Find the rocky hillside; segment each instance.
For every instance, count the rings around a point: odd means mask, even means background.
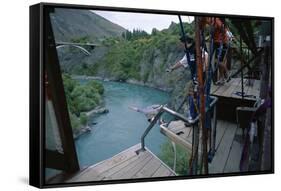
[[[53,28],[56,41],[63,41],[68,42],[84,37],[88,37],[89,41],[94,42],[99,41],[105,38],[110,37],[120,36],[125,30],[124,28],[116,24],[111,22],[96,14],[91,11],[87,10],[71,9],[60,8],[56,8],[54,12],[51,15],[51,20]]]

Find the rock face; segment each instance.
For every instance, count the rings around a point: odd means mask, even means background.
[[[87,56],[82,52],[78,49],[76,49],[72,47],[65,47],[57,50],[62,71],[69,73],[73,73],[75,71],[76,74],[82,74],[88,66],[89,65],[94,65],[100,60],[104,57],[108,50],[108,48],[103,46],[104,47],[97,47],[93,50],[90,50],[91,54],[92,55]]]
[[[177,49],[176,45],[170,45],[175,47],[175,49],[171,52],[164,52],[156,48],[154,48],[151,50],[145,51],[141,60],[140,65],[141,69],[140,71],[141,77],[141,81],[143,81],[145,85],[152,87],[154,87],[165,91],[169,91],[169,92],[173,91],[177,83],[181,82],[180,79],[187,75],[188,76],[189,74],[187,70],[181,69],[172,73],[167,73],[166,70],[168,67],[174,64],[182,57],[184,53],[181,50]],[[150,54],[152,56],[146,56]]]

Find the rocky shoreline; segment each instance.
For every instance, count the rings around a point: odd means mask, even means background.
[[[86,115],[89,119],[89,117],[94,117],[96,115],[101,114],[105,114],[109,112],[110,111],[106,108],[102,106],[99,106],[94,109],[87,112],[86,111]],[[79,138],[82,135],[86,133],[88,133],[92,132],[92,129],[90,125],[88,124],[84,126],[81,126],[77,132],[73,132],[73,135],[75,140]]]
[[[104,114],[109,112],[109,110],[102,106],[98,106],[98,107],[94,109],[87,112],[86,113],[87,118],[88,117],[92,117],[96,114]]]
[[[86,133],[88,133],[92,131],[92,129],[89,125],[85,125],[87,126],[80,127],[79,131],[73,133],[73,138],[76,140],[77,139],[82,135]]]

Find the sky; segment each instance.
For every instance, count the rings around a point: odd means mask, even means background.
[[[108,11],[92,11],[95,13],[118,25],[122,26],[122,27],[131,31],[134,29],[140,29],[144,30],[148,33],[151,33],[152,29],[155,28],[159,30],[163,29],[168,28],[171,23],[172,22],[179,23],[179,20],[177,15],[168,15],[156,14],[136,13],[132,13]],[[182,21],[185,22],[192,22],[194,18],[195,17],[182,16]]]

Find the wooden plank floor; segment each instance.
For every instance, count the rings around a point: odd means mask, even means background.
[[[209,165],[209,173],[211,174],[222,173],[227,173],[240,172],[239,167],[242,152],[244,139],[243,138],[242,133],[242,129],[237,127],[237,124],[232,123],[225,121],[219,121],[218,125],[217,136],[217,141],[216,139],[217,146],[215,155],[212,161]],[[223,129],[223,133],[221,133],[222,131]]]
[[[239,78],[232,78],[231,80],[223,85],[212,85],[211,90],[211,95],[218,96],[236,98],[241,99],[241,96],[236,95],[235,92],[241,92],[241,79]],[[260,80],[253,80],[253,84],[251,86],[247,85],[249,80],[250,79],[245,79],[243,80],[244,84],[244,91],[246,95],[251,95],[256,96],[257,99],[259,96],[260,84]],[[246,100],[256,100],[255,98],[251,97],[245,97]]]
[[[242,129],[238,128],[237,128],[235,136],[230,150],[228,158],[223,170],[224,173],[239,172],[240,172],[239,167],[241,157],[242,153],[243,145]]]
[[[237,125],[227,121],[219,120],[217,121],[216,142],[216,152],[214,157],[211,163],[209,163],[209,173],[212,174],[220,173],[235,172],[239,172],[239,165],[242,152],[242,142],[243,144],[242,135],[242,130],[237,128]],[[180,144],[183,146],[188,145],[180,140],[183,139],[190,144],[192,144],[192,129],[189,127],[185,127],[183,121],[172,121],[169,125],[165,131],[170,131],[174,133],[173,137],[168,132],[161,132],[171,138],[176,143]],[[185,147],[190,150],[190,147]],[[176,137],[176,136],[178,136],[178,141]]]
[[[112,180],[125,179],[144,178],[155,177],[176,176],[176,173],[166,165],[150,151],[148,149],[143,152],[140,152],[137,156],[136,151],[140,148],[140,144],[137,144],[110,158],[87,168],[68,180],[67,182],[85,182],[89,181]],[[211,163],[209,163],[209,174],[239,172],[239,166],[242,149],[243,138],[241,129],[238,129],[236,124],[227,121],[217,120],[216,147],[216,153]],[[178,136],[182,139],[184,139],[192,144],[192,131],[190,127],[185,127],[183,121],[175,121],[169,124],[168,129],[172,131],[176,134],[180,132]]]
[[[136,151],[141,148],[141,144],[137,144],[110,158],[87,168],[70,179],[66,182],[82,182],[89,181],[112,180],[125,179],[144,178],[155,177],[176,176],[176,173],[172,170],[166,165],[150,151],[147,148],[146,151],[140,152],[137,156]]]

